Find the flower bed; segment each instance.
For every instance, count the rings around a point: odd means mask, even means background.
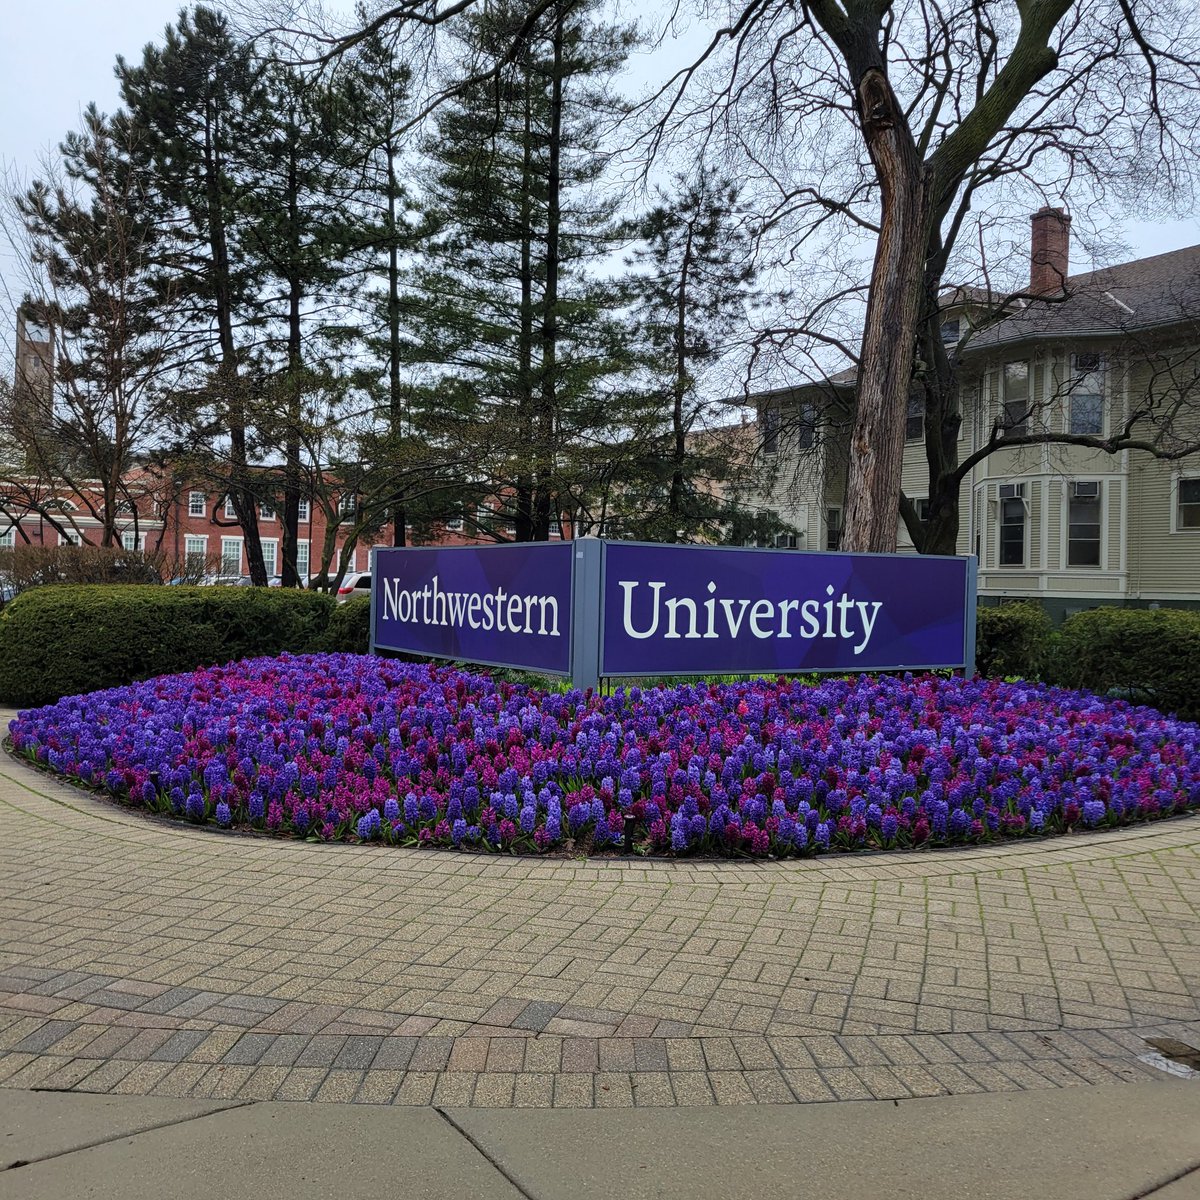
[[[629,814],[637,848],[656,852],[796,855],[830,850],[970,843],[1129,823],[1200,807],[1200,727],[1124,704],[1035,685],[890,676],[803,683],[762,681],[619,692],[610,698],[544,693],[459,670],[349,655],[317,655],[254,660],[85,695],[20,714],[12,725],[13,747],[39,764],[151,810],[190,820],[316,838],[532,851],[564,848],[587,852],[620,846]]]

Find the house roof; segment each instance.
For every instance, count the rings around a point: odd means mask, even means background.
[[[1158,329],[1200,318],[1200,245],[1067,277],[1063,295],[1026,301],[1008,317],[972,335],[969,352],[1026,341],[1064,338],[1109,337]]]

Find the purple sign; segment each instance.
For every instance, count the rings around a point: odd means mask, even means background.
[[[872,670],[964,666],[973,656],[967,633],[974,634],[970,588],[970,559],[946,557],[771,551],[623,543],[604,544],[600,676]]]
[[[372,647],[495,665],[505,665],[567,675],[571,670],[572,554],[570,543],[480,547],[384,549],[374,551],[372,571]]]

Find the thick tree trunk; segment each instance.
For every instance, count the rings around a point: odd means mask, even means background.
[[[849,552],[895,551],[907,404],[912,378],[916,329],[920,310],[926,248],[931,215],[928,180],[897,100],[881,70],[871,69],[862,76],[857,93],[864,133],[881,187],[881,217],[859,364],[856,412],[851,441],[846,512],[841,547]]]

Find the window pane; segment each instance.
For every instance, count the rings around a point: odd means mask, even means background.
[[[920,396],[910,396],[908,400],[906,422],[906,440],[920,440],[924,435],[924,403]]]
[[[1070,498],[1068,517],[1068,565],[1098,567],[1100,563],[1101,515],[1100,499],[1098,495],[1094,497],[1087,496]]]
[[[1102,397],[1097,394],[1076,394],[1070,398],[1070,433],[1080,435],[1100,435],[1103,430],[1103,410]]]
[[[1179,480],[1178,488],[1177,527],[1181,529],[1200,529],[1200,479]]]
[[[296,568],[298,576],[303,580],[309,575],[309,559],[310,547],[308,541],[302,541],[297,544],[296,559]]]
[[[1023,501],[1019,499],[1006,499],[1001,502],[1000,550],[1000,566],[1020,566],[1024,564],[1025,509]]]
[[[1029,395],[1028,362],[1007,362],[1004,367],[1004,397],[1005,401],[1027,400]]]

